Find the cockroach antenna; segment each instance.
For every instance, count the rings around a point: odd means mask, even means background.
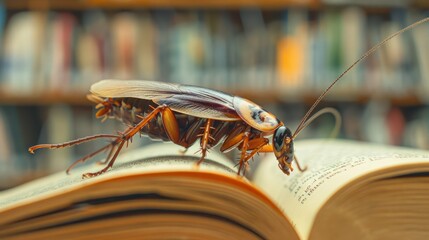
[[[429,16],[412,24],[398,31],[387,37],[382,41],[377,44],[370,49],[357,60],[352,64],[333,81],[318,98],[313,104],[304,116],[300,122],[294,133],[292,138],[294,138],[308,125],[307,120],[316,107],[320,102],[337,82],[360,62],[369,56],[382,46],[386,44],[389,40],[407,31],[412,29],[417,26],[428,21],[429,21]]]

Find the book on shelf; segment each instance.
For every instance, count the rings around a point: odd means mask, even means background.
[[[35,82],[39,76],[36,71],[40,63],[40,51],[43,41],[43,29],[45,21],[45,16],[43,13],[33,12],[19,12],[8,19],[7,26],[4,27],[5,31],[2,35],[1,70],[1,78],[0,82],[4,92],[12,92],[16,94],[28,94],[34,91],[33,87]],[[33,41],[28,41],[29,38]]]
[[[129,78],[133,76],[135,71],[135,65],[136,57],[135,53],[137,45],[138,29],[139,28],[137,16],[135,14],[127,12],[118,13],[112,18],[110,31],[112,35],[113,55],[113,59],[114,75],[118,78]]]
[[[119,237],[209,239],[363,239],[371,237],[376,239],[421,238],[428,237],[427,223],[429,219],[429,193],[427,189],[429,182],[429,151],[343,140],[318,139],[298,141],[295,145],[296,155],[309,168],[304,172],[295,171],[288,177],[279,170],[274,156],[265,155],[254,170],[252,179],[237,176],[234,164],[213,150],[198,169],[194,164],[199,158],[190,149],[184,156],[178,153],[179,147],[167,144],[156,144],[123,153],[110,171],[97,177],[81,180],[82,173],[96,171],[101,167],[95,164],[74,169],[69,177],[63,172],[46,177],[7,191],[0,193],[0,239],[47,239]]]
[[[281,35],[277,43],[276,50],[277,54],[276,59],[276,64],[277,80],[280,84],[280,86],[293,87],[293,88],[302,87],[309,62],[307,58],[309,32],[308,11],[288,11],[284,13],[284,18]]]

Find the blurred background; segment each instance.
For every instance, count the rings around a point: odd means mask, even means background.
[[[143,79],[199,85],[224,91],[250,99],[272,112],[293,130],[313,102],[333,80],[365,51],[388,35],[419,19],[429,16],[429,2],[425,0],[384,0],[380,1],[360,0],[215,0],[201,1],[179,0],[171,1],[129,0],[125,1],[115,0],[0,0],[0,189],[5,189],[46,174],[65,170],[68,165],[103,143],[99,141],[59,150],[42,150],[33,155],[26,152],[29,146],[41,143],[57,143],[97,133],[113,133],[126,127],[112,119],[102,123],[94,115],[93,105],[86,98],[90,85],[102,79]],[[319,107],[330,106],[339,110],[344,118],[339,138],[344,138],[429,149],[429,23],[396,38],[350,72],[333,89]],[[303,131],[299,138],[328,137],[334,123],[332,116],[324,116]],[[135,140],[131,148],[150,143],[147,139]]]

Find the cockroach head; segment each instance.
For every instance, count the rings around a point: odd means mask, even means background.
[[[279,163],[278,164],[279,168],[286,174],[289,175],[291,170],[293,171],[291,164],[294,158],[293,135],[290,129],[282,125],[276,129],[273,135],[273,147],[274,153]]]

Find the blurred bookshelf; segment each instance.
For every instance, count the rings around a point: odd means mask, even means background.
[[[101,143],[97,142],[79,145],[75,148],[40,152],[33,156],[26,151],[30,145],[48,142],[61,142],[97,133],[111,133],[125,128],[119,122],[111,120],[102,123],[94,117],[93,106],[86,98],[90,84],[102,79],[145,79],[197,85],[220,90],[251,99],[274,113],[293,129],[320,93],[347,67],[365,51],[388,35],[417,20],[429,16],[429,4],[425,1],[350,1],[291,0],[219,1],[192,1],[188,0],[166,1],[131,0],[127,1],[109,0],[5,0],[0,6],[0,183],[0,190],[34,177],[65,169],[69,164]],[[429,37],[429,26],[426,24],[396,38],[345,76],[320,105],[336,107],[343,114],[343,124],[340,137],[424,148],[429,148]],[[316,122],[301,134],[300,138],[327,137],[334,123],[328,115]],[[132,144],[133,147],[149,144],[150,140],[143,139]]]
[[[13,9],[38,8],[61,9],[75,9],[79,10],[92,8],[111,9],[128,9],[151,8],[174,8],[195,9],[202,8],[207,9],[211,8],[226,9],[249,7],[256,7],[260,9],[269,9],[289,7],[295,7],[316,8],[320,6],[320,1],[316,0],[254,0],[250,1],[246,0],[238,0],[234,1],[222,0],[209,0],[196,2],[192,0],[178,0],[174,1],[168,0],[160,0],[156,1],[150,0],[130,0],[126,1],[116,0],[64,0],[60,1],[54,0],[6,0],[5,4],[8,8]]]

